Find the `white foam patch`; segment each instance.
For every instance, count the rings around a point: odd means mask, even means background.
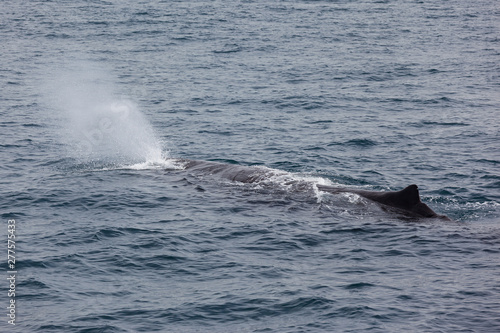
[[[336,185],[330,180],[322,177],[299,174],[296,174],[263,166],[256,166],[256,169],[260,169],[264,173],[266,173],[266,177],[253,185],[257,187],[276,186],[284,190],[293,192],[312,191],[314,194],[318,203],[322,203],[324,198],[328,193],[318,189],[317,185],[324,185],[331,186]]]
[[[496,208],[500,207],[500,203],[493,201],[489,201],[487,202],[468,202],[464,205],[468,208],[479,209]]]
[[[174,159],[163,158],[161,159],[156,159],[145,161],[147,162],[138,163],[127,166],[122,167],[122,169],[143,170],[184,170],[184,164]]]

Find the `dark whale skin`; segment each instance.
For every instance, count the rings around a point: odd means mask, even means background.
[[[332,187],[334,186],[317,185],[319,190],[335,194],[345,192],[354,193],[360,196],[386,206],[393,207],[408,213],[409,215],[417,217],[430,218],[439,218],[445,220],[451,220],[446,216],[435,213],[431,208],[421,201],[419,193],[418,186],[413,184],[399,191],[370,191],[351,189]]]
[[[435,213],[431,208],[421,201],[419,193],[418,186],[414,184],[408,186],[402,190],[398,191],[368,191],[355,189],[341,188],[332,186],[316,184],[318,190],[334,194],[347,192],[353,193],[387,207],[395,208],[400,212],[409,216],[423,218],[437,218],[450,221],[447,216]],[[209,161],[181,159],[176,161],[182,163],[184,169],[197,174],[204,174],[213,175],[233,181],[244,183],[257,183],[264,180],[275,173],[270,169],[260,168],[253,166],[246,166]]]

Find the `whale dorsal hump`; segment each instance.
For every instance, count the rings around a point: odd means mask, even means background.
[[[410,206],[416,205],[417,204],[421,202],[418,189],[418,186],[414,184],[408,186],[399,192],[399,196],[400,195],[402,200]]]

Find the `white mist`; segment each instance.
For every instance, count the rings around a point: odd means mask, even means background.
[[[59,113],[61,122],[61,141],[68,148],[67,155],[81,163],[88,163],[121,167],[131,166],[135,168],[145,168],[164,165],[167,161],[167,152],[163,150],[162,143],[157,136],[152,126],[134,103],[126,98],[118,97],[114,90],[111,78],[104,69],[93,63],[80,63],[55,75],[50,84],[50,103],[53,109]]]

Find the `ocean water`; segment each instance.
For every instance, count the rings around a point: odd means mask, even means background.
[[[7,253],[8,220],[15,220],[15,296],[8,296],[10,272],[6,256],[3,261],[0,332],[500,332],[500,8],[495,0],[279,1],[21,1],[2,2],[0,14],[0,127],[2,246]],[[333,195],[314,191],[314,184],[328,184],[373,190],[395,190],[418,183],[422,200],[438,213],[448,215],[453,221],[405,219],[355,195]],[[198,159],[275,169],[280,175],[258,184],[242,184],[183,170],[174,159]],[[9,324],[9,303],[15,299],[15,325]],[[297,179],[311,185],[308,191],[290,185]]]

